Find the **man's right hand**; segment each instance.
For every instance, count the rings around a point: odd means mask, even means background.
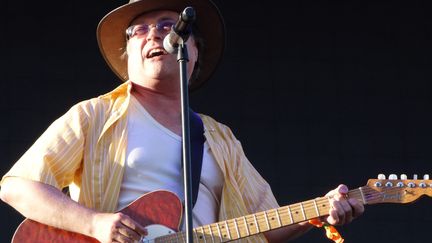
[[[143,237],[147,235],[147,230],[142,226],[133,220],[128,216],[122,213],[96,213],[93,219],[92,226],[91,235],[98,240],[103,243],[109,243],[113,242],[128,243],[139,242]]]
[[[24,216],[41,223],[65,230],[79,233],[93,237],[104,243],[109,242],[135,242],[140,240],[141,236],[147,235],[146,229],[126,215],[119,213],[101,213],[77,203],[53,186],[30,180],[16,177],[8,177],[2,182],[0,193],[0,198],[18,211]]]

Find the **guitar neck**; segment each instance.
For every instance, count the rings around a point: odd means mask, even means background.
[[[193,229],[193,242],[226,242],[239,239],[324,216],[328,215],[330,207],[330,197],[321,197],[310,200],[282,207],[202,226]],[[144,242],[186,242],[185,232],[175,233],[181,220],[182,206],[181,201],[175,194],[168,191],[161,190],[147,193],[120,211],[148,228],[149,232],[148,240],[144,239]],[[370,205],[384,203],[411,203],[423,196],[432,197],[432,180],[429,180],[429,174],[420,180],[416,178],[412,180],[405,179],[397,180],[392,174],[390,179],[381,178],[375,179],[369,179],[365,186],[349,191],[347,197],[356,199],[361,203]],[[12,240],[13,243],[22,243],[45,242],[66,242],[96,242],[96,239],[80,234],[42,224],[26,218],[17,229]]]
[[[328,215],[330,206],[329,197],[320,197],[315,199],[310,200],[260,212],[232,219],[198,227],[193,229],[193,234],[194,242],[226,242],[239,239],[291,225],[319,217]],[[182,242],[185,237],[185,232],[181,232],[174,234],[160,237],[156,242]],[[348,197],[357,199],[364,204],[366,204],[361,186],[360,188],[352,190],[348,192]]]

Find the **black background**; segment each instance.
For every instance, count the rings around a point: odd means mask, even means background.
[[[405,173],[409,177],[431,173],[432,118],[431,111],[432,24],[431,5],[428,1],[292,1],[218,0],[217,3],[225,17],[228,37],[224,60],[214,77],[200,91],[190,94],[192,108],[198,112],[205,113],[230,126],[240,140],[249,159],[270,183],[280,204],[285,205],[321,196],[342,182],[353,188],[365,185],[369,178],[375,178],[380,173]],[[2,71],[0,108],[1,114],[0,152],[2,156],[0,171],[3,175],[54,119],[60,116],[76,102],[110,91],[120,83],[105,63],[98,50],[95,34],[97,24],[106,13],[123,3],[118,1],[8,1],[2,5],[7,9],[2,14]],[[347,242],[430,242],[430,228],[432,221],[432,198],[423,198],[412,204],[382,204],[366,206],[365,215],[345,227],[337,227]],[[8,205],[1,203],[1,242],[9,242],[14,231],[23,218]],[[328,242],[321,229],[315,229],[295,242]]]

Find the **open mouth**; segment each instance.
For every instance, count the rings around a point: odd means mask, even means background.
[[[151,50],[150,50],[147,55],[147,58],[151,58],[159,56],[168,54],[165,49],[161,48],[156,48]]]

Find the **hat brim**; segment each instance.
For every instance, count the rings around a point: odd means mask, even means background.
[[[188,6],[193,7],[197,15],[195,23],[200,33],[204,40],[204,46],[200,51],[199,55],[201,55],[202,61],[199,74],[196,80],[190,85],[190,89],[194,90],[198,88],[212,76],[222,57],[225,46],[225,28],[223,19],[218,9],[212,1],[208,0],[142,0],[129,3],[121,6],[108,13],[99,23],[97,30],[97,38],[99,47],[103,57],[114,72],[122,81],[128,80],[127,65],[127,61],[123,56],[126,45],[126,41],[125,30],[135,18],[144,13],[159,10],[171,10],[180,13]]]

